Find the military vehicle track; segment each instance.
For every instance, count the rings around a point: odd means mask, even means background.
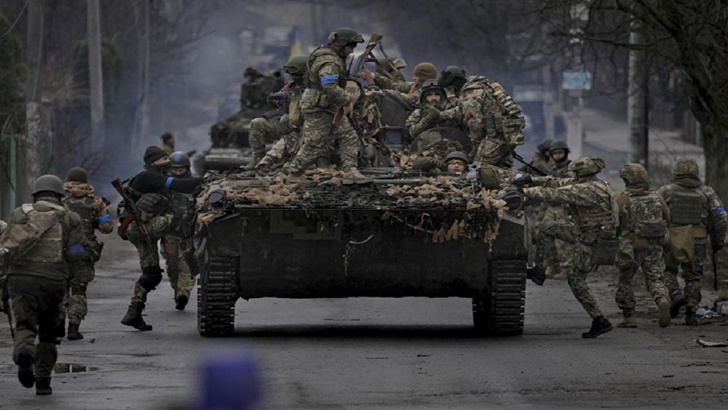
[[[227,258],[211,257],[205,268],[201,272],[198,289],[198,332],[203,336],[228,336],[234,332],[234,310],[237,299],[237,258]]]
[[[525,261],[519,260],[492,261],[492,273],[489,294],[473,298],[473,319],[476,330],[489,335],[518,335],[523,333],[524,319],[525,291],[526,279],[525,271],[526,267]]]

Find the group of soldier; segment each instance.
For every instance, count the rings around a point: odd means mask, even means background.
[[[604,316],[586,282],[587,275],[601,265],[613,265],[620,271],[615,301],[623,314],[623,321],[616,326],[626,328],[637,327],[635,316],[636,303],[632,287],[637,270],[643,271],[647,288],[658,309],[660,326],[665,327],[685,308],[685,324],[693,326],[700,324],[696,312],[701,300],[701,282],[708,243],[712,248],[713,255],[721,249],[728,229],[728,213],[712,188],[702,183],[696,161],[689,158],[678,159],[674,164],[671,182],[655,191],[650,190],[650,180],[644,165],[633,163],[625,164],[618,173],[625,185],[625,190],[616,196],[611,186],[597,175],[606,167],[601,158],[581,157],[573,161],[568,160],[569,147],[562,143],[546,141],[540,145],[530,167],[549,175],[544,177],[533,177],[528,174],[517,175],[513,180],[514,187],[530,201],[549,204],[549,209],[556,209],[555,214],[543,218],[536,232],[537,267],[547,268],[546,276],[555,277],[550,272],[566,270],[565,276],[573,293],[592,319],[591,329],[581,335],[585,338],[593,338],[612,330],[612,325]],[[680,267],[685,284],[680,288],[677,278]],[[557,244],[564,244],[564,248],[557,250]]]
[[[728,225],[728,216],[714,191],[700,181],[696,162],[687,158],[676,161],[673,181],[656,192],[649,189],[650,183],[644,166],[629,163],[619,171],[626,190],[618,196],[598,174],[606,167],[603,160],[586,156],[570,161],[568,145],[558,141],[540,145],[535,160],[520,174],[511,171],[514,149],[523,143],[524,120],[519,107],[499,84],[480,76],[467,76],[461,68],[451,65],[439,73],[433,64],[424,61],[414,67],[412,82],[406,82],[399,70],[405,66],[402,59],[387,59],[376,73],[363,69],[354,77],[348,76],[345,60],[364,39],[357,31],[342,27],[331,32],[327,42],[309,55],[292,57],[283,68],[293,80],[268,98],[273,105],[287,105],[286,114],[277,123],[264,117],[251,122],[250,139],[254,160],[246,169],[263,169],[285,163],[285,171],[294,179],[311,167],[325,167],[337,163],[352,179],[361,178],[363,142],[375,144],[382,125],[375,99],[385,93],[414,108],[405,124],[412,139],[433,127],[445,126],[461,129],[469,138],[469,150],[462,146],[446,151],[442,157],[421,157],[412,165],[416,170],[463,174],[467,165],[475,162],[506,171],[511,177],[506,190],[547,206],[537,232],[536,269],[545,268],[550,277],[565,275],[571,290],[593,320],[590,330],[581,335],[591,339],[613,329],[611,323],[605,318],[587,284],[586,277],[600,265],[615,265],[619,270],[617,301],[625,320],[617,326],[636,327],[632,281],[640,268],[659,311],[659,326],[667,326],[685,305],[685,323],[696,326],[704,258],[709,243],[714,253],[721,248]],[[3,295],[9,299],[15,318],[14,360],[22,386],[36,388],[36,394],[51,394],[50,376],[57,357],[56,345],[65,332],[68,317],[68,340],[83,339],[79,326],[87,313],[86,290],[103,247],[94,232],[111,233],[114,223],[104,198],[97,196],[82,167],[69,170],[65,182],[50,174],[38,178],[32,192],[33,202],[13,210],[3,239],[16,237],[18,244],[33,238],[35,244],[26,252],[17,252],[9,262]],[[165,133],[162,147],[150,146],[143,152],[144,169],[119,187],[121,197],[118,234],[132,243],[138,251],[141,273],[134,286],[130,305],[120,323],[144,332],[153,329],[142,317],[149,293],[163,281],[158,244],[162,242],[176,309],[185,309],[198,271],[193,242],[195,199],[204,179],[191,175],[189,155],[175,150],[173,136]],[[680,266],[686,286],[681,290],[675,276]],[[275,143],[266,153],[266,143]]]

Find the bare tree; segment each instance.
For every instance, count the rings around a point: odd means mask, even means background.
[[[25,165],[25,177],[26,183],[19,194],[20,198],[26,198],[30,192],[35,180],[40,176],[42,163],[41,152],[41,139],[44,134],[41,116],[41,90],[40,75],[43,56],[43,0],[28,0],[28,14],[26,48],[26,57],[28,72],[26,87],[26,134],[21,146],[24,155]]]

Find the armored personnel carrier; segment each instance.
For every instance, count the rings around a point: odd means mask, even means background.
[[[198,330],[202,336],[223,336],[232,334],[235,328],[234,309],[237,300],[268,297],[298,298],[399,297],[460,297],[472,299],[472,315],[475,328],[484,334],[515,335],[523,331],[526,272],[530,240],[525,218],[517,205],[499,199],[499,189],[488,190],[480,186],[475,166],[466,176],[445,174],[426,177],[403,168],[362,169],[366,180],[349,180],[346,174],[331,170],[312,170],[299,180],[289,180],[283,174],[261,175],[253,171],[210,175],[198,202],[197,252],[201,269],[198,291]],[[403,166],[406,157],[397,162]]]

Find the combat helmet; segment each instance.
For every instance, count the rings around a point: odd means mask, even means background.
[[[699,177],[699,167],[696,161],[690,158],[679,158],[675,163],[672,172],[673,176],[690,176]]]
[[[67,173],[66,177],[66,181],[71,181],[75,182],[88,183],[88,178],[87,173],[85,169],[81,167],[72,167]]]
[[[336,46],[343,47],[351,43],[363,43],[364,41],[363,37],[357,31],[350,28],[344,27],[340,27],[331,32],[328,37],[328,43]]]
[[[557,150],[564,150],[567,154],[570,153],[570,148],[569,148],[567,143],[563,141],[552,141],[548,149],[549,153],[550,153]]]
[[[425,80],[421,87],[420,103],[426,103],[426,95],[430,93],[431,91],[435,91],[439,93],[441,97],[441,103],[443,103],[447,100],[447,96],[445,91],[438,83],[435,79]]]
[[[444,88],[452,86],[459,90],[465,84],[466,80],[466,72],[461,68],[457,66],[448,66],[441,72],[438,81],[439,85]]]
[[[447,164],[449,161],[453,160],[457,160],[462,161],[467,165],[470,161],[468,155],[461,151],[453,151],[446,156],[443,162]]]
[[[190,161],[189,156],[185,153],[181,151],[176,151],[169,155],[170,161],[170,168],[186,168],[190,167]]]
[[[64,196],[65,192],[63,187],[63,183],[60,178],[54,175],[48,174],[39,177],[35,182],[33,187],[32,196],[34,196],[41,192],[46,191],[54,193],[60,196]]]
[[[568,167],[568,172],[573,172],[579,177],[583,177],[598,174],[605,166],[604,161],[600,158],[583,156],[578,158],[570,163]]]
[[[306,74],[307,68],[308,57],[303,55],[298,55],[290,58],[283,67],[283,71],[293,76],[302,76]]]
[[[620,169],[619,174],[620,178],[624,180],[625,184],[628,186],[640,185],[644,185],[648,183],[648,177],[647,170],[641,164],[635,163],[630,163],[625,165]]]

